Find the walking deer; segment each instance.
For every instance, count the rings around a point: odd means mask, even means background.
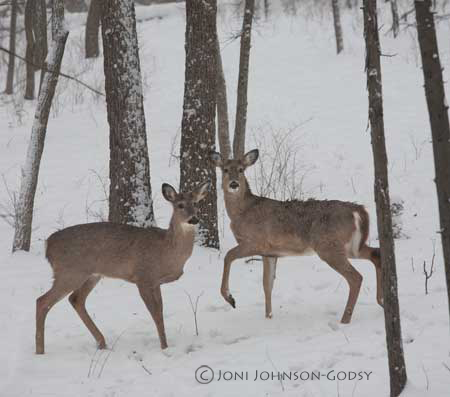
[[[231,306],[235,307],[235,301],[229,290],[229,278],[231,265],[234,260],[255,255],[261,255],[263,259],[263,284],[265,296],[265,313],[267,318],[272,318],[272,292],[276,271],[277,258],[288,256],[299,256],[316,254],[324,261],[345,278],[349,286],[349,295],[341,322],[349,324],[358,297],[363,277],[351,264],[347,258],[358,258],[370,260],[375,266],[377,285],[376,300],[382,306],[381,263],[379,249],[370,247],[366,244],[369,230],[369,216],[364,207],[354,203],[334,200],[280,201],[262,197],[252,194],[244,171],[256,162],[260,154],[256,149],[249,152],[239,159],[223,159],[217,151],[210,154],[212,162],[222,170],[222,184],[227,212],[231,222],[230,226],[238,245],[228,251],[225,257],[221,293],[224,298]]]
[[[47,241],[46,256],[50,263],[54,274],[53,288],[36,300],[36,354],[44,354],[44,330],[46,317],[50,309],[59,301],[72,292],[69,301],[97,342],[100,349],[106,348],[105,339],[87,312],[85,305],[86,299],[102,276],[121,279],[135,284],[156,325],[162,350],[166,348],[167,344],[163,318],[163,306],[160,286],[178,279],[183,273],[184,264],[191,255],[193,249],[195,225],[198,221],[198,212],[197,203],[206,196],[209,183],[203,183],[192,192],[177,194],[174,188],[166,183],[162,185],[163,197],[173,205],[173,212],[168,230],[155,227],[145,228],[107,222],[83,224],[66,228],[51,235]]]

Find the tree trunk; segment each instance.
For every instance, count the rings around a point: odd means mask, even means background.
[[[45,0],[35,0],[35,13],[33,19],[33,25],[34,39],[35,39],[33,55],[34,55],[34,62],[36,66],[35,70],[39,70],[44,63],[48,52],[47,31],[47,15],[46,4]]]
[[[85,0],[65,0],[64,3],[65,3],[65,7],[69,13],[82,12],[88,11],[87,10],[87,6]]]
[[[245,143],[247,112],[247,96],[248,86],[249,64],[251,41],[251,33],[255,0],[245,0],[245,4],[243,22],[240,45],[240,58],[237,97],[237,101],[235,129],[233,144],[233,150],[234,158],[239,158],[243,156],[245,151]]]
[[[366,47],[366,62],[367,84],[369,96],[369,118],[371,129],[372,146],[374,159],[375,177],[375,182],[374,186],[377,215],[377,222],[380,245],[383,280],[384,306],[386,335],[390,376],[390,388],[392,397],[399,395],[405,386],[407,378],[402,343],[397,284],[396,267],[388,182],[388,163],[385,144],[382,93],[382,81],[380,59],[380,50],[376,6],[376,0],[364,0],[363,4],[364,14],[364,28]]]
[[[101,13],[101,0],[91,0],[88,13],[87,18],[85,33],[85,58],[94,58],[99,56],[99,33]]]
[[[15,61],[15,57],[13,54],[15,53],[16,43],[17,16],[17,9],[18,7],[17,0],[12,0],[11,5],[10,30],[9,44],[9,48],[10,52],[8,60],[7,79],[6,83],[5,94],[9,95],[13,94],[14,88],[14,81]]]
[[[333,14],[334,26],[336,41],[337,54],[338,54],[344,50],[343,40],[342,26],[341,24],[340,13],[339,4],[338,0],[332,0],[332,8]]]
[[[390,0],[391,5],[392,19],[392,29],[394,38],[396,38],[399,32],[399,20],[398,7],[397,0]]]
[[[22,170],[22,178],[15,222],[15,232],[13,244],[13,251],[20,250],[29,251],[30,247],[33,215],[34,198],[37,186],[40,163],[43,151],[49,115],[58,79],[62,59],[68,34],[68,30],[61,30],[53,41],[48,58],[48,63],[44,65],[45,73],[43,79],[42,87],[39,96],[25,164]],[[62,0],[54,0],[56,4]]]
[[[139,55],[134,3],[132,0],[104,0],[102,12],[102,32],[104,55],[104,70],[108,120],[110,128],[110,176],[109,221],[119,223],[130,224],[142,227],[148,227],[154,225],[154,218],[150,180],[150,170],[148,152]]]
[[[265,19],[267,22],[269,15],[269,0],[264,0],[264,11]]]
[[[27,100],[33,100],[35,97],[35,82],[34,49],[34,38],[33,23],[35,16],[35,0],[27,0],[25,7],[25,15],[24,20],[25,24],[26,44],[27,42],[26,51],[26,58],[27,62],[26,67],[26,85],[24,98]]]
[[[227,97],[226,82],[224,74],[221,53],[218,37],[216,35],[216,51],[217,59],[216,57],[217,67],[217,118],[219,147],[221,154],[224,159],[229,159],[231,152],[231,148],[229,132],[229,123],[228,112]]]
[[[440,221],[440,230],[446,276],[449,310],[450,308],[450,186],[450,132],[448,110],[448,106],[446,101],[442,70],[440,61],[433,14],[430,9],[431,5],[431,0],[415,1],[415,5],[418,37],[422,60],[425,85],[425,90],[432,135],[436,182]]]
[[[206,198],[199,204],[200,220],[199,232],[202,245],[214,248],[219,248],[217,213],[216,173],[215,168],[209,159],[210,151],[215,150],[215,125],[217,68],[216,64],[217,44],[216,18],[217,6],[216,0],[186,0],[186,45],[185,78],[181,144],[180,151],[180,192],[192,191],[199,183],[210,180],[211,189]]]

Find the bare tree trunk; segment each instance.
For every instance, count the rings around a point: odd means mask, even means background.
[[[85,58],[94,58],[99,56],[99,33],[101,13],[101,0],[91,0],[88,13],[85,32]]]
[[[154,225],[154,218],[150,179],[150,169],[148,152],[139,55],[134,3],[132,0],[104,0],[102,12],[102,36],[103,40],[105,83],[108,119],[110,130],[110,179],[109,218],[111,222],[131,224],[143,227],[148,227]]]
[[[40,163],[43,151],[49,115],[58,79],[62,58],[64,53],[65,45],[69,32],[65,29],[59,31],[52,42],[48,62],[43,69],[47,70],[43,78],[42,88],[39,95],[37,106],[25,163],[22,173],[22,178],[15,222],[15,232],[12,251],[21,250],[29,251],[30,247],[33,215],[34,199],[37,186]],[[54,0],[55,4],[63,0]]]
[[[430,121],[433,145],[436,181],[440,220],[440,230],[446,276],[449,310],[450,308],[450,194],[450,132],[448,110],[444,87],[442,69],[440,61],[433,14],[431,10],[431,0],[416,1],[415,5],[418,37],[422,60],[425,85],[425,91]]]
[[[386,336],[390,377],[390,392],[392,397],[399,396],[405,386],[407,378],[403,351],[398,296],[394,243],[393,235],[388,182],[388,163],[385,144],[382,93],[382,81],[380,59],[380,48],[377,19],[376,0],[364,0],[363,4],[364,14],[364,29],[366,45],[366,62],[367,84],[369,95],[369,113],[375,173],[375,197],[377,213],[377,221],[380,245],[383,280],[384,305]]]
[[[17,16],[17,9],[18,7],[17,0],[12,0],[11,3],[10,31],[9,44],[9,49],[11,53],[9,55],[8,62],[7,79],[6,83],[5,94],[13,94],[14,88],[14,80],[15,62],[15,58],[13,54],[15,53],[16,43]]]
[[[221,53],[218,37],[216,35],[217,75],[217,117],[219,148],[223,158],[228,159],[231,153],[231,148],[229,132],[229,125],[228,110],[227,97],[226,82],[224,74]]]
[[[33,100],[35,97],[35,82],[34,49],[34,38],[33,23],[35,16],[35,0],[27,0],[25,7],[25,30],[27,47],[26,48],[26,58],[27,62],[26,67],[26,85],[24,98],[28,100]]]
[[[338,0],[332,0],[332,6],[334,25],[336,41],[337,54],[338,54],[343,51],[344,47],[343,42],[343,37],[341,21],[340,17],[340,13],[339,4]]]
[[[64,3],[65,3],[65,7],[69,13],[82,12],[88,11],[87,10],[87,6],[85,0],[65,0]]]
[[[392,19],[392,29],[394,38],[396,38],[398,36],[399,30],[399,20],[398,7],[397,0],[390,0],[391,5]]]
[[[180,191],[190,191],[201,182],[210,180],[211,188],[205,200],[200,203],[200,221],[199,232],[202,245],[214,248],[219,248],[217,212],[216,171],[212,163],[209,159],[210,151],[215,150],[215,128],[217,68],[216,63],[217,55],[217,38],[216,21],[217,5],[216,0],[186,0],[186,41],[185,48],[186,52],[184,97],[182,123],[182,132],[180,150]]]
[[[269,0],[264,0],[264,11],[265,19],[267,22],[269,15]]]
[[[34,55],[34,62],[36,66],[36,70],[39,70],[44,63],[48,52],[47,31],[47,17],[46,4],[45,0],[35,0],[35,14],[33,18],[33,23],[34,39],[35,39],[33,55]]]
[[[254,10],[254,6],[255,0],[245,0],[245,4],[242,31],[241,31],[240,54],[239,73],[237,95],[237,101],[235,129],[233,144],[233,150],[234,158],[238,158],[244,155],[245,149],[246,122],[247,120],[247,99],[249,68],[249,63],[251,43],[251,33]]]

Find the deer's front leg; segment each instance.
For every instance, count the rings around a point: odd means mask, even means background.
[[[224,269],[223,273],[221,289],[221,293],[225,300],[234,308],[236,308],[236,304],[235,300],[229,291],[229,278],[231,266],[232,262],[237,259],[247,257],[252,255],[256,255],[257,253],[246,247],[241,245],[238,245],[227,252],[224,261]]]
[[[146,306],[150,312],[153,319],[155,323],[159,337],[162,350],[168,348],[164,325],[163,312],[163,306],[162,299],[161,290],[160,286],[156,287],[150,288],[144,284],[138,284],[138,288],[141,296]]]
[[[277,257],[263,257],[263,285],[265,297],[265,314],[266,318],[272,318],[272,291],[276,275],[276,271]]]

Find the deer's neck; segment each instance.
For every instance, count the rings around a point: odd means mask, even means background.
[[[180,253],[183,254],[187,251],[189,252],[189,256],[192,251],[194,240],[195,233],[195,229],[194,225],[179,222],[172,217],[167,234],[167,235],[171,248]]]
[[[255,200],[256,196],[253,195],[250,189],[247,179],[245,177],[244,185],[240,187],[239,191],[235,193],[234,192],[230,192],[226,186],[223,186],[224,196],[226,209],[228,215],[231,220],[238,218],[243,212],[252,205]]]

